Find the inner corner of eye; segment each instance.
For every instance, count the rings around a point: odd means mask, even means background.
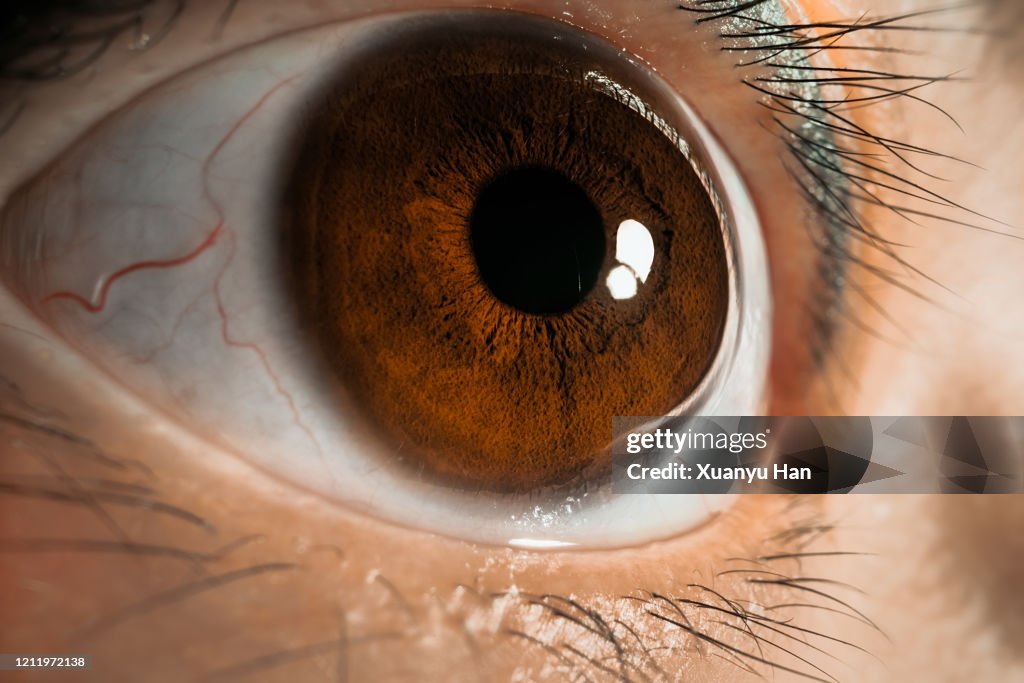
[[[286,256],[297,299],[325,364],[377,437],[408,466],[449,485],[500,492],[531,491],[609,472],[612,415],[664,415],[684,404],[700,387],[721,349],[729,305],[728,249],[722,219],[673,120],[679,113],[657,87],[656,77],[595,36],[546,20],[498,11],[420,17],[369,41],[340,68],[302,128],[281,211],[288,230]]]

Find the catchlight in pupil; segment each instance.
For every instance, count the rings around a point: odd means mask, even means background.
[[[605,42],[565,25],[510,12],[444,13],[380,33],[341,68],[300,128],[296,160],[282,206],[293,291],[338,387],[340,410],[357,409],[381,446],[379,453],[425,478],[472,490],[525,491],[606,476],[613,415],[667,415],[689,398],[709,371],[721,344],[729,300],[729,274],[722,226],[712,200],[667,122],[658,115],[653,76]]]
[[[498,299],[527,313],[544,314],[564,313],[581,301],[595,284],[604,259],[605,241],[601,215],[582,189],[560,173],[540,166],[510,170],[496,178],[479,193],[470,220],[470,233],[473,250],[483,280]]]

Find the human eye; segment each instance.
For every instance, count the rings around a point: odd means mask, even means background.
[[[22,511],[4,547],[12,575],[54,586],[39,558],[82,561],[81,577],[61,588],[88,596],[50,644],[87,647],[107,661],[97,675],[157,666],[196,678],[350,675],[357,679],[431,679],[462,670],[500,679],[672,679],[689,675],[734,676],[773,669],[792,676],[831,680],[824,658],[857,659],[877,628],[836,586],[833,556],[813,552],[832,543],[820,500],[739,500],[704,527],[706,506],[681,497],[644,506],[600,498],[551,522],[542,504],[521,538],[483,518],[520,515],[537,487],[584,480],[580,465],[551,473],[557,461],[534,457],[536,467],[479,465],[467,447],[488,432],[525,440],[514,429],[565,430],[566,410],[545,417],[532,382],[506,383],[514,427],[473,429],[437,449],[415,449],[455,419],[451,408],[431,423],[428,410],[463,389],[467,411],[485,391],[444,364],[421,364],[412,380],[381,382],[381,356],[408,352],[398,322],[380,317],[382,304],[415,317],[420,303],[380,285],[396,281],[388,253],[453,249],[431,240],[406,246],[407,234],[352,243],[311,231],[329,210],[287,213],[299,236],[274,242],[274,173],[294,173],[285,208],[317,199],[310,187],[347,187],[318,156],[324,147],[286,125],[300,119],[313,131],[324,99],[365,138],[388,110],[388,80],[359,68],[375,117],[362,120],[331,92],[335,69],[337,45],[393,10],[430,9],[369,3],[364,7],[323,8],[323,18],[249,2],[224,15],[208,10],[145,16],[194,28],[114,33],[138,41],[148,32],[162,40],[136,57],[139,81],[108,111],[80,118],[98,124],[77,144],[42,162],[51,165],[9,198],[4,217],[7,283],[47,324],[12,316],[20,352],[8,361],[9,427],[20,435],[5,458],[11,507]],[[723,376],[706,394],[719,411],[750,412],[820,407],[815,392],[794,392],[793,382],[837,377],[821,360],[823,306],[808,291],[829,291],[845,252],[832,242],[830,271],[814,241],[828,236],[820,199],[790,171],[802,159],[757,124],[785,118],[784,101],[767,110],[741,86],[730,50],[719,51],[731,3],[700,3],[717,18],[694,27],[693,17],[670,6],[639,7],[621,15],[598,8],[532,9],[532,15],[563,20],[563,36],[593,35],[592,50],[610,40],[685,101],[685,115],[646,93],[641,98],[695,153],[666,178],[642,176],[639,185],[659,195],[683,184],[703,207],[707,229],[692,233],[691,251],[672,252],[652,226],[657,212],[623,214],[614,224],[648,231],[663,282],[677,261],[700,264],[706,290],[684,283],[677,294],[688,314],[709,298],[704,348],[681,334],[638,350],[637,358],[695,357],[684,378],[658,384],[658,363],[599,365],[580,396],[617,397],[606,386],[628,382],[644,364],[655,368],[641,385],[666,394],[649,411],[667,413],[691,397],[728,343],[726,313],[741,305],[761,316],[761,326],[748,326],[747,385]],[[357,193],[337,197],[338,205],[372,213],[402,207],[402,217],[433,221],[453,183],[423,189],[429,179],[465,177],[467,162],[449,158],[444,172],[421,178],[412,195]],[[643,267],[615,249],[615,231],[605,234],[600,266],[574,271],[610,304],[631,301],[612,285],[644,291]],[[26,100],[64,97],[73,117],[85,92],[115,92],[117,64],[108,52],[86,78],[25,93]],[[580,301],[522,300],[523,286],[498,273],[485,288],[510,308],[554,318]],[[303,265],[333,251],[359,252],[366,271],[305,277]],[[338,289],[345,306],[330,333],[303,328],[324,312],[307,308],[326,289]],[[422,295],[472,258],[407,269]],[[418,167],[451,150],[415,131],[400,141]],[[531,161],[509,177],[534,193],[557,184]],[[402,480],[386,460],[407,440],[407,461],[426,473]],[[69,342],[146,401],[147,406],[63,347]],[[445,331],[428,319],[414,353],[418,361]],[[440,59],[457,39],[417,56],[443,73],[455,59]],[[362,390],[341,409],[332,389],[348,380]],[[594,199],[603,212],[631,200],[628,184],[613,200]],[[363,409],[376,430],[336,420]],[[405,420],[388,450],[379,427]],[[680,318],[669,315],[649,336],[661,340]],[[468,489],[478,506],[445,507]],[[618,412],[594,400],[594,422]],[[461,27],[484,25],[494,11],[472,15]],[[27,589],[17,605],[35,611],[40,604]],[[176,36],[214,35],[184,49]],[[475,64],[502,54],[487,41]],[[655,125],[635,143],[666,139]],[[362,377],[344,376],[350,366],[378,368]],[[408,79],[409,65],[376,60]],[[309,367],[341,375],[318,383]],[[275,270],[282,244],[293,264]],[[326,349],[342,356],[334,367],[319,357]],[[739,273],[748,287],[743,299],[731,278]],[[90,517],[71,522],[68,509],[87,510]],[[633,143],[607,149],[628,159]],[[741,254],[771,270],[745,269]],[[814,158],[826,166],[836,160],[834,150]],[[582,490],[598,497],[598,476]],[[595,241],[569,236],[584,251]],[[643,414],[627,399],[622,413]],[[831,587],[807,591],[805,579]],[[28,125],[18,116],[7,135]],[[518,245],[498,242],[498,256]],[[497,203],[506,216],[517,202]]]
[[[657,414],[682,409],[744,413],[759,409],[767,356],[767,271],[753,210],[712,139],[652,72],[578,30],[508,12],[451,12],[432,17],[414,14],[333,24],[246,48],[159,87],[115,114],[10,199],[8,221],[14,255],[39,245],[39,256],[14,259],[15,287],[35,310],[120,379],[202,433],[302,486],[398,522],[480,541],[609,546],[669,535],[704,521],[714,503],[681,497],[659,501],[656,513],[625,497],[611,505],[602,456],[610,414]]]

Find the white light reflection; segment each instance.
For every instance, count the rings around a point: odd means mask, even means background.
[[[616,236],[616,259],[619,264],[610,271],[606,279],[606,284],[612,297],[617,300],[629,299],[637,295],[638,283],[644,283],[649,275],[654,258],[654,243],[649,231],[644,225],[634,219],[628,219],[620,223]]]
[[[633,219],[628,219],[620,223],[616,238],[616,259],[630,268],[639,280],[643,284],[649,275],[654,258],[654,243],[649,231],[644,225]]]
[[[637,291],[637,279],[632,270],[628,266],[620,265],[612,269],[609,273],[606,279],[606,284],[612,297],[617,300],[629,299],[636,295]]]

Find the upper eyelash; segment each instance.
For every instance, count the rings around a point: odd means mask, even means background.
[[[943,180],[920,166],[923,158],[941,159],[971,165],[968,161],[888,135],[884,130],[865,128],[847,113],[901,98],[939,111],[962,131],[955,117],[919,92],[932,85],[959,79],[957,75],[922,76],[918,74],[812,64],[815,54],[839,50],[910,54],[892,45],[849,44],[841,42],[852,35],[894,32],[938,32],[975,33],[973,29],[922,25],[924,19],[975,6],[975,2],[871,19],[866,17],[826,22],[789,23],[775,0],[695,0],[677,5],[680,10],[697,16],[696,23],[718,23],[724,51],[740,53],[741,81],[760,95],[761,105],[772,111],[772,132],[780,138],[788,160],[783,162],[804,199],[823,222],[818,270],[825,286],[815,293],[808,309],[814,332],[809,351],[819,369],[829,359],[839,318],[876,336],[882,336],[853,314],[848,296],[840,296],[846,288],[905,335],[901,327],[849,272],[853,268],[927,301],[925,294],[904,280],[905,275],[914,275],[946,290],[941,283],[900,257],[896,247],[863,219],[863,208],[871,204],[906,220],[928,219],[1013,236],[982,223],[1002,224],[927,187],[926,182]],[[852,248],[854,239],[860,246],[880,251],[892,267],[872,265]],[[958,212],[958,217],[937,215],[929,206],[939,206]],[[906,202],[882,197],[883,193],[905,198]]]

